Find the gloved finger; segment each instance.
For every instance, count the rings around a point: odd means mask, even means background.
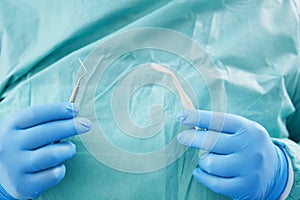
[[[193,127],[206,128],[204,129],[212,130],[220,132],[233,133],[237,132],[242,129],[249,126],[247,125],[253,121],[249,120],[240,116],[226,113],[221,113],[209,111],[201,110],[185,110],[177,116],[177,120],[182,123],[188,126]]]
[[[18,112],[12,117],[11,116],[12,121],[10,122],[12,126],[18,129],[24,129],[44,123],[57,120],[63,119],[67,119],[72,118],[77,116],[79,109],[79,108],[76,104],[70,103],[51,103],[47,104],[37,105],[23,109]]]
[[[215,131],[197,130],[191,129],[193,130],[186,130],[179,133],[177,137],[177,141],[182,145],[200,149],[211,152],[219,154],[230,154],[239,151],[245,144],[245,140],[242,139],[243,136],[238,134],[229,134],[217,132]]]
[[[245,175],[249,170],[250,165],[251,167],[251,163],[247,162],[247,158],[242,157],[239,153],[236,153],[227,155],[223,155],[211,153],[209,153],[204,157],[200,159],[198,163],[200,168],[208,174],[220,177],[229,178],[241,176]]]
[[[26,155],[24,156],[27,161],[25,166],[24,167],[25,172],[29,173],[36,172],[54,167],[59,165],[66,160],[71,158],[72,157],[73,157],[76,152],[76,147],[73,143],[69,142],[62,142],[60,143],[56,143],[45,146],[36,150],[26,152]]]
[[[84,133],[90,130],[91,126],[91,121],[85,118],[74,118],[76,119],[71,119],[54,121],[43,124],[24,130],[20,135],[21,139],[20,140],[24,149],[30,150],[35,149],[53,142],[61,140],[75,135]]]
[[[31,187],[27,187],[27,192],[33,194],[38,193],[36,192],[41,193],[55,186],[64,178],[66,171],[66,169],[64,165],[62,164],[53,168],[49,168],[49,169],[34,173],[27,174],[26,179],[26,181],[25,182]],[[35,191],[30,191],[30,189],[34,190]]]
[[[221,194],[227,196],[232,196],[232,194],[236,194],[239,189],[240,191],[240,185],[243,184],[248,184],[243,182],[241,177],[229,178],[220,177],[212,175],[209,174],[199,168],[197,168],[193,170],[193,175],[196,180],[200,183],[204,185],[213,191],[219,194]]]

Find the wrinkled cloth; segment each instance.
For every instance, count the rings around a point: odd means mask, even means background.
[[[238,0],[230,1],[188,0],[184,1],[148,0],[141,1],[135,0],[123,1],[109,0],[99,1],[95,0],[59,1],[22,1],[16,2],[5,0],[0,2],[0,119],[22,108],[41,103],[67,101],[71,94],[72,88],[81,71],[77,58],[88,61],[93,50],[113,38],[124,32],[147,27],[156,27],[174,31],[192,39],[202,48],[201,54],[208,56],[216,69],[217,78],[209,83],[209,87],[191,64],[178,55],[158,49],[137,49],[119,57],[102,73],[94,94],[86,93],[96,98],[89,103],[95,103],[85,114],[95,110],[97,119],[92,119],[94,123],[99,123],[106,138],[114,145],[129,152],[141,153],[154,152],[173,142],[180,128],[176,120],[176,115],[181,108],[179,99],[170,79],[158,74],[134,77],[126,84],[126,73],[133,72],[145,63],[149,63],[157,60],[175,71],[188,93],[194,95],[193,102],[197,109],[212,110],[212,105],[209,88],[221,86],[224,92],[220,99],[225,102],[225,111],[256,121],[265,127],[275,142],[286,150],[292,161],[294,172],[294,183],[288,199],[298,199],[300,195],[300,109],[299,4],[296,0],[278,1],[256,1]],[[197,166],[198,150],[186,150],[166,166],[140,173],[136,173],[114,168],[99,160],[86,145],[83,138],[75,137],[71,139],[77,145],[77,155],[66,163],[67,173],[63,181],[56,187],[43,194],[39,199],[203,199],[228,199],[211,191],[200,184],[192,178],[192,170]],[[150,113],[163,113],[155,105],[161,105],[166,114],[157,119],[152,127],[159,126],[158,134],[141,139],[125,133],[114,118],[115,105],[124,103],[115,91],[120,83],[131,92],[128,105],[130,118],[142,128],[152,124]],[[150,33],[138,39],[122,42],[118,48],[118,43],[114,44],[108,55],[121,48],[124,42],[137,46],[158,36]],[[139,87],[134,89],[135,80],[143,80],[144,77],[148,80]],[[119,155],[110,154],[113,160],[119,160]],[[130,159],[122,165],[134,165]],[[169,87],[164,87],[159,84],[150,84],[157,81]],[[111,153],[103,148],[102,155]],[[81,109],[86,104],[82,96]],[[162,127],[160,119],[165,119]],[[122,158],[121,166],[127,158]],[[184,52],[193,51],[192,47]],[[181,42],[174,40],[174,45]],[[91,79],[94,72],[90,71]]]

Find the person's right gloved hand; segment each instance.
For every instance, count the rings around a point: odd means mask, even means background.
[[[19,111],[6,119],[0,123],[0,199],[35,199],[44,191],[58,184],[64,177],[66,169],[63,162],[73,156],[76,151],[75,145],[70,142],[55,142],[69,137],[87,132],[91,127],[91,123],[88,119],[77,117],[79,109],[77,105],[72,103],[52,103],[29,107]]]

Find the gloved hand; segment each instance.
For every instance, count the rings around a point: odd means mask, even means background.
[[[209,111],[195,110],[187,110],[178,115],[178,121],[189,126],[193,129],[182,131],[177,137],[178,142],[183,145],[211,151],[198,159],[198,167],[194,169],[193,174],[196,180],[217,193],[236,199],[278,199],[284,190],[287,182],[288,174],[288,162],[284,152],[272,142],[266,130],[259,124],[255,122],[236,115],[221,113],[214,113]],[[203,128],[202,130],[195,130],[191,127],[196,127]]]
[[[0,125],[0,199],[32,199],[36,198],[44,191],[58,184],[64,177],[66,169],[62,163],[73,156],[76,150],[75,145],[70,142],[56,142],[62,139],[87,132],[91,128],[91,123],[88,119],[82,118],[76,118],[79,109],[77,105],[70,103],[53,103],[49,104],[39,105],[23,109],[1,122]]]

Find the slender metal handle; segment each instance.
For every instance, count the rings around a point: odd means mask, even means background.
[[[78,92],[79,91],[79,87],[77,84],[73,89],[69,102],[74,103]]]
[[[86,68],[83,63],[80,59],[79,57],[78,60],[80,63],[84,71],[84,73],[78,80],[73,89],[69,102],[74,103],[76,99],[76,97],[78,93],[81,80],[87,75],[87,72]]]

